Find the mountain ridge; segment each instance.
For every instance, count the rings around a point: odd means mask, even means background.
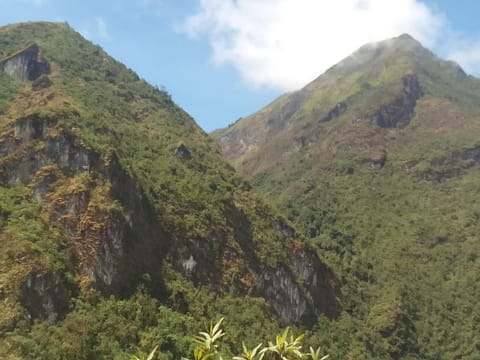
[[[0,194],[5,200],[0,206],[0,244],[3,256],[0,263],[1,312],[0,323],[0,354],[14,352],[28,356],[62,358],[90,358],[124,356],[144,335],[150,344],[151,324],[167,313],[171,324],[194,315],[200,319],[212,312],[230,312],[232,304],[241,300],[249,311],[232,317],[247,316],[257,311],[252,328],[264,321],[271,321],[259,334],[283,320],[295,323],[312,323],[320,315],[335,317],[338,311],[335,277],[300,235],[270,206],[262,201],[221,157],[219,148],[185,111],[178,107],[167,93],[154,88],[65,24],[27,23],[0,28],[0,89]],[[103,323],[97,317],[122,321],[126,315],[115,310],[127,304],[137,312],[149,303],[152,319],[143,318],[129,340],[112,340],[111,349],[104,341],[111,336],[122,337],[122,331],[97,330]],[[167,346],[165,351],[186,355],[181,343]],[[181,340],[187,334],[183,324],[181,330],[172,330]],[[82,340],[77,341],[75,331],[84,329]],[[98,316],[87,317],[83,308]],[[42,338],[42,332],[50,332],[48,339]],[[100,348],[104,355],[94,353]]]
[[[371,92],[373,97],[377,97],[385,103],[393,100],[402,84],[401,76],[408,76],[414,81],[419,76],[429,79],[428,65],[421,69],[415,69],[427,56],[429,66],[431,62],[437,69],[445,73],[443,76],[468,81],[474,79],[466,75],[458,65],[449,61],[440,60],[409,35],[402,36],[373,44],[367,44],[298,91],[282,96],[260,111],[259,114],[274,112],[271,117],[262,115],[261,121],[257,121],[255,114],[223,130],[218,130],[211,134],[221,142],[225,143],[223,150],[225,157],[234,164],[240,161],[248,160],[241,157],[233,158],[229,152],[244,154],[249,146],[253,148],[265,142],[266,137],[274,136],[285,124],[286,118],[291,122],[301,123],[303,118],[307,118],[308,123],[313,117],[321,117],[320,121],[330,120],[329,115],[341,115],[338,110],[343,113],[349,101],[359,102],[354,98],[362,95],[355,95]],[[252,133],[237,141],[233,140],[223,141],[224,137],[234,137],[237,130],[239,134],[249,121],[256,129],[256,136]],[[395,71],[404,74],[394,79],[389,79],[390,75],[383,77],[378,71],[385,66],[390,66]],[[358,113],[354,116],[361,117],[368,116],[371,109],[349,109]],[[391,89],[384,93],[374,93],[375,87],[384,89],[382,82]],[[427,92],[432,90],[429,81],[424,81],[423,86]],[[339,92],[347,94],[337,98],[334,94]],[[293,129],[298,133],[306,132],[305,129]],[[328,93],[330,87],[335,88],[333,92]],[[294,141],[290,146],[294,147],[298,145]],[[410,77],[415,72],[421,75]],[[235,150],[228,148],[234,146],[239,149]],[[302,133],[297,140],[301,142]],[[348,72],[348,77],[344,75],[344,71]],[[384,61],[379,65],[374,62]],[[366,87],[361,90],[360,85]],[[443,81],[452,81],[450,78]],[[359,61],[362,57],[366,59]]]
[[[478,224],[475,219],[478,208],[474,199],[478,190],[479,163],[476,156],[480,143],[480,80],[468,75],[455,63],[438,58],[410,36],[405,35],[378,43],[366,45],[298,91],[284,95],[256,113],[212,134],[222,147],[225,158],[299,228],[340,278],[343,310],[339,317],[326,325],[343,347],[330,343],[329,353],[340,358],[430,359],[473,358],[478,355],[478,327],[472,319],[480,310],[474,299],[480,292],[475,273],[480,265],[473,254],[478,253]]]

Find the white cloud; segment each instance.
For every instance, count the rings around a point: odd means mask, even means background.
[[[480,74],[480,41],[475,41],[471,39],[467,40],[458,39],[458,37],[452,36],[453,38],[457,38],[457,41],[448,41],[447,45],[444,46],[445,57],[449,59],[453,60],[460,64],[467,72],[475,74]]]
[[[201,0],[198,12],[188,17],[181,29],[192,37],[207,36],[212,46],[214,61],[218,64],[231,64],[251,86],[265,86],[287,91],[296,89],[304,85],[365,43],[409,33],[427,46],[433,46],[445,23],[444,18],[418,0],[334,0],[330,1],[320,0]]]

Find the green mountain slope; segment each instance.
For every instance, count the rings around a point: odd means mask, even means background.
[[[480,246],[477,197],[480,172],[480,80],[467,75],[454,63],[440,60],[407,34],[397,38],[364,46],[301,90],[281,97],[257,113],[213,134],[221,145],[226,158],[261,191],[269,196],[290,220],[298,226],[341,278],[343,311],[339,320],[331,322],[330,353],[347,358],[373,358],[472,359],[480,357],[480,307],[476,299],[480,297]]]
[[[337,313],[335,280],[331,272],[288,223],[263,202],[221,157],[220,149],[166,93],[151,86],[63,23],[27,23],[0,28],[0,199],[0,336],[0,354],[2,358],[69,359],[125,358],[139,346],[148,350],[159,344],[165,358],[186,356],[190,342],[187,336],[201,329],[206,321],[225,314],[232,319],[230,333],[252,340],[261,337],[279,327],[277,315],[285,321],[313,323],[319,313],[333,318]],[[235,340],[230,339],[230,351],[237,350]]]

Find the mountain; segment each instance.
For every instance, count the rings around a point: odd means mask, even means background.
[[[88,42],[65,23],[23,23],[0,28],[0,299],[0,353],[3,358],[30,358],[83,359],[124,358],[139,347],[146,350],[160,344],[160,351],[169,358],[189,355],[189,336],[221,314],[230,318],[230,333],[256,340],[279,327],[280,319],[292,323],[314,323],[317,316],[335,317],[338,312],[336,280],[332,272],[288,222],[262,201],[222,158],[219,146],[195,124],[193,119],[173,102],[169,94],[149,85],[132,71],[110,57],[99,47]],[[229,346],[238,346],[233,338]]]
[[[468,75],[455,63],[438,58],[409,35],[364,46],[300,90],[282,96],[258,112],[212,134],[221,145],[225,158],[296,225],[339,276],[343,311],[340,318],[322,325],[336,335],[325,335],[328,352],[341,358],[356,359],[475,359],[480,355],[480,307],[477,300],[480,296],[480,231],[478,195],[480,179],[480,80]]]

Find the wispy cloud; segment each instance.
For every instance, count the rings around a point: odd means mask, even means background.
[[[108,32],[107,25],[103,17],[98,16],[88,21],[81,27],[80,32],[84,37],[90,40],[108,40],[110,37]]]
[[[214,61],[219,64],[229,64],[236,68],[244,79],[253,86],[265,86],[289,91],[296,89],[313,79],[329,67],[348,55],[367,42],[377,41],[407,32],[428,46],[433,46],[445,22],[445,18],[418,0],[353,0],[331,1],[306,0],[200,0],[200,7],[198,12],[188,17],[183,24],[183,31],[193,37],[206,36],[211,44]]]
[[[463,67],[467,72],[475,74],[480,74],[480,39],[475,39],[462,37],[458,35],[448,35],[449,40],[443,45],[442,51],[444,56],[449,59],[455,61]]]
[[[107,26],[105,20],[101,17],[97,17],[95,20],[96,30],[98,37],[105,39],[108,39],[109,37],[108,31],[107,30]]]
[[[32,0],[30,1],[34,6],[39,7],[41,7],[45,5],[48,1],[49,0]]]
[[[149,8],[154,5],[158,3],[161,0],[135,0],[135,4],[139,7],[143,9]]]

